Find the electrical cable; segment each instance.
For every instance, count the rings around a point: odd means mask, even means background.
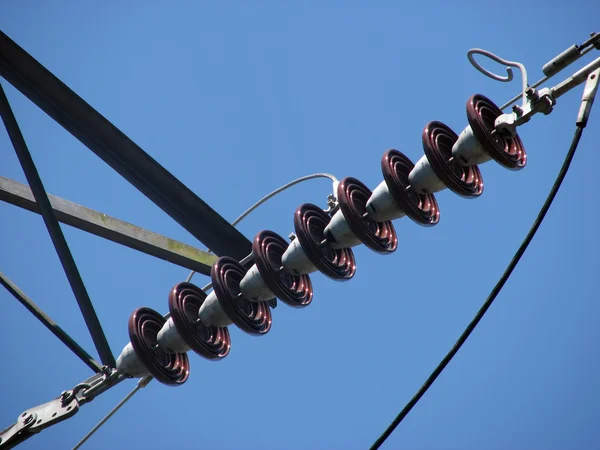
[[[72,450],[77,450],[111,417],[140,389],[146,387],[148,383],[152,380],[152,377],[145,377],[140,380],[137,384],[135,388],[129,393],[99,422],[74,446]]]
[[[516,267],[532,240],[544,219],[556,196],[571,164],[583,131],[585,124],[578,123],[575,132],[571,145],[556,179],[545,201],[529,231],[501,277],[482,306],[451,349],[433,371],[421,387],[396,417],[380,437],[375,442],[369,449],[376,450],[381,446],[423,396],[454,357],[479,323],[496,298]]]

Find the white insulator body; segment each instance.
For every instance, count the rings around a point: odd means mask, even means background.
[[[463,166],[470,166],[484,163],[492,159],[488,153],[485,150],[475,135],[470,125],[469,124],[461,133],[452,148],[452,155],[457,162]]]
[[[180,335],[176,328],[172,316],[166,322],[158,333],[157,338],[158,345],[168,353],[181,353],[189,351],[190,347],[188,346]]]
[[[409,174],[409,181],[412,189],[418,193],[425,194],[438,192],[446,188],[446,186],[437,176],[425,154],[424,156],[419,159]]]
[[[203,324],[207,326],[225,327],[233,323],[232,322],[221,306],[221,305],[214,291],[213,291],[206,298],[200,308],[198,313],[198,317]]]
[[[324,230],[324,234],[328,239],[328,245],[333,248],[337,249],[353,247],[361,244],[361,242],[352,231],[341,210],[338,210],[333,216],[330,222]]]
[[[394,199],[390,192],[386,182],[382,181],[373,192],[366,204],[367,213],[370,218],[376,221],[380,222],[397,219],[405,216],[405,212],[401,210],[397,203]]]
[[[312,263],[311,263],[299,241],[296,237],[290,244],[282,256],[282,264],[286,272],[294,275],[309,274],[318,270]]]
[[[135,352],[130,341],[123,349],[116,362],[116,368],[118,372],[136,378],[140,378],[149,374]]]
[[[255,263],[248,271],[240,282],[240,290],[244,298],[255,302],[266,301],[276,297],[270,290],[269,290]]]

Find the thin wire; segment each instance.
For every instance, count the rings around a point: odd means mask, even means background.
[[[263,197],[251,206],[230,224],[234,227],[253,211],[267,201],[276,195],[299,183],[316,178],[329,178],[334,184],[338,182],[337,178],[333,175],[328,173],[317,173],[305,176],[296,179],[276,189]],[[196,272],[192,270],[188,276],[186,282],[190,282]],[[208,253],[213,253],[209,248]]]
[[[371,450],[375,450],[379,448],[418,402],[431,386],[453,358],[474,330],[494,301],[517,265],[536,233],[553,202],[570,166],[583,131],[583,126],[577,126],[571,145],[555,182],[551,189],[549,194],[529,231],[500,279],[478,312],[451,349],[434,370],[417,392],[396,417],[384,432],[371,447]]]
[[[521,99],[521,94],[519,94],[512,99],[508,102],[501,106],[500,109],[503,110],[507,108],[517,101],[520,97]],[[530,87],[535,88],[536,88],[551,78],[553,75],[549,76],[545,76],[537,82],[535,83]]]
[[[140,389],[145,387],[152,379],[152,377],[148,376],[139,381],[134,389],[128,394],[96,425],[74,446],[72,450],[77,450],[107,421]]]
[[[514,61],[509,61],[499,57],[493,53],[486,50],[476,48],[468,51],[467,56],[470,63],[481,73],[497,81],[504,82],[510,82],[513,78],[512,66],[520,69],[522,78],[522,90],[521,94],[523,108],[527,102],[526,91],[528,84],[528,78],[526,68],[522,63]],[[480,54],[489,58],[498,63],[506,66],[507,75],[506,77],[500,76],[486,69],[477,62],[473,56],[475,54]]]

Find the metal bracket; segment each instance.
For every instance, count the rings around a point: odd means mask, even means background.
[[[495,121],[495,127],[497,132],[507,132],[514,136],[516,132],[516,127],[528,122],[533,115],[540,112],[546,115],[552,112],[558,98],[577,86],[588,80],[588,84],[585,90],[582,104],[577,123],[585,125],[584,117],[591,106],[593,85],[597,82],[600,66],[600,59],[599,57],[576,72],[568,78],[551,88],[543,88],[538,91],[532,86],[525,90],[525,100],[522,106],[513,105],[513,112],[500,115]],[[600,35],[593,34],[591,39],[585,45],[589,48],[595,48],[600,47]],[[573,62],[568,57],[559,54],[559,60]],[[563,63],[554,63],[554,66],[562,68]]]
[[[325,211],[328,215],[332,216],[336,213],[339,208],[338,200],[337,199],[335,195],[336,194],[329,194],[327,198],[327,208]],[[335,192],[337,189],[333,191]]]
[[[600,78],[600,67],[589,75],[585,86],[581,104],[576,123],[579,126],[583,128],[587,125],[588,118],[599,86]]]
[[[48,427],[55,425],[71,417],[79,411],[80,406],[91,401],[100,394],[124,379],[115,369],[104,366],[101,372],[96,374],[69,390],[63,391],[59,397],[51,401],[24,411],[13,425],[0,432],[0,450],[12,448]]]
[[[16,423],[11,426],[0,433],[0,449],[10,449],[26,440],[46,428],[61,422],[71,417],[78,412],[80,406],[76,395],[69,395],[70,400],[64,402],[62,394],[60,397],[44,404],[27,410],[20,415]]]
[[[592,88],[600,68],[600,57],[593,61],[562,82],[551,88],[544,88],[538,91],[531,87],[526,90],[527,100],[523,107],[513,106],[513,114],[503,114],[498,117],[495,122],[496,130],[500,132],[510,132],[513,136],[516,132],[516,127],[529,121],[532,115],[541,112],[548,115],[552,110],[558,98],[579,85],[588,80],[589,84],[586,89],[587,95],[584,91],[584,104],[583,108],[591,107],[592,92]],[[583,123],[581,119],[586,113],[582,110],[579,115],[578,120],[578,124]]]
[[[591,33],[590,38],[580,45],[574,45],[555,57],[543,66],[542,70],[545,76],[541,79],[534,83],[531,87],[536,88],[549,79],[561,71],[593,49],[597,49],[600,50],[600,34],[596,33]],[[503,110],[511,105],[519,99],[523,95],[521,93],[510,100],[499,108]]]
[[[496,118],[495,123],[496,130],[500,132],[507,132],[514,136],[516,135],[516,127],[528,122],[534,114],[540,112],[546,115],[551,113],[557,101],[550,88],[544,88],[538,91],[535,88],[529,87],[525,90],[526,100],[522,106],[513,105],[513,113],[503,114]]]

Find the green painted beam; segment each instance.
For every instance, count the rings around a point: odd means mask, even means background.
[[[217,259],[215,255],[126,222],[53,195],[48,195],[53,210],[58,220],[63,223],[136,250],[203,274],[210,275],[210,268]],[[0,200],[39,214],[40,211],[29,186],[4,177],[0,177]]]

